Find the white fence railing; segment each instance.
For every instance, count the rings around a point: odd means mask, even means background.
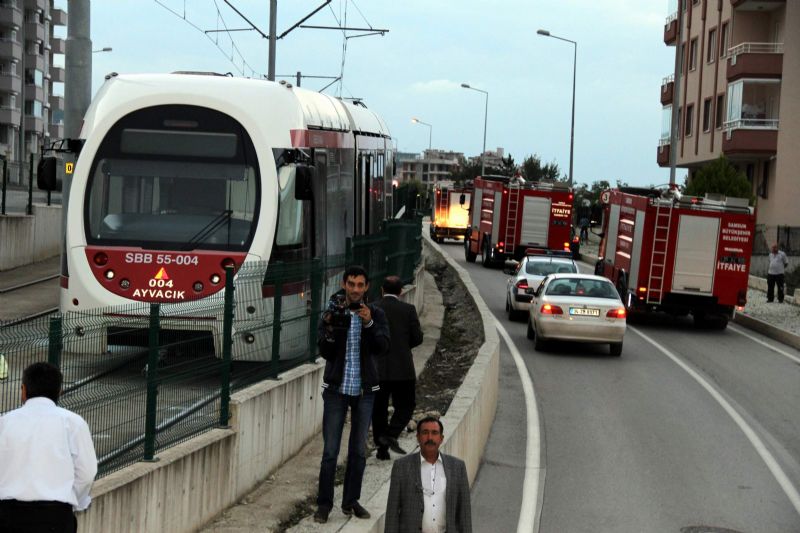
[[[666,19],[665,26],[670,24],[672,21],[677,20],[678,15],[677,11],[666,17]]]
[[[671,141],[669,137],[663,138],[665,137],[663,137],[659,139],[658,147],[661,148],[670,145]]]
[[[663,78],[661,83],[662,87],[664,87],[668,84],[672,82],[674,82],[674,73]]]
[[[783,54],[783,43],[767,43],[745,42],[730,48],[729,47],[728,54],[731,58],[731,64],[736,65],[737,56],[743,54]]]
[[[743,119],[732,120],[724,122],[723,127],[724,134],[729,141],[732,136],[732,132],[739,129],[758,130],[779,130],[779,119],[759,119],[741,118]]]

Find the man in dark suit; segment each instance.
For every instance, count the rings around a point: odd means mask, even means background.
[[[438,452],[443,439],[443,427],[440,421],[432,416],[421,419],[417,427],[417,437],[421,454],[413,453],[395,461],[393,466],[385,520],[385,533],[399,533],[420,531],[424,533],[472,533],[469,484],[465,463],[460,459]]]
[[[380,380],[380,389],[376,394],[372,417],[373,438],[377,447],[377,458],[383,460],[391,459],[387,448],[401,454],[407,453],[399,446],[397,439],[412,417],[415,406],[415,388],[416,376],[411,349],[421,344],[423,336],[415,307],[398,299],[404,285],[399,277],[392,275],[385,278],[382,288],[383,298],[376,304],[384,310],[389,326],[391,339],[387,356],[378,360],[378,368]],[[390,397],[395,411],[387,425]]]

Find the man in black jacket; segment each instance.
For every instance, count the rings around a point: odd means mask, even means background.
[[[423,336],[415,306],[399,300],[403,285],[399,276],[387,276],[382,287],[383,297],[377,304],[385,313],[389,325],[391,340],[387,357],[378,360],[380,388],[376,395],[372,418],[373,438],[378,448],[377,458],[383,460],[391,459],[387,448],[404,455],[406,453],[399,445],[397,439],[411,418],[415,407],[415,385],[416,375],[411,348],[422,344]],[[390,397],[395,411],[387,424]]]
[[[351,422],[342,506],[344,514],[368,519],[371,514],[358,503],[366,461],[366,444],[375,394],[380,387],[376,359],[385,354],[389,344],[389,331],[384,312],[379,308],[363,302],[363,298],[369,287],[368,273],[360,266],[352,266],[346,269],[341,284],[342,290],[332,296],[318,326],[318,344],[321,355],[326,361],[323,382],[323,431],[324,447],[320,470],[317,502],[318,508],[314,516],[315,522],[326,523],[333,505],[335,472],[347,410],[351,411]]]

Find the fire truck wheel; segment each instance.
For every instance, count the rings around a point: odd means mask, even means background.
[[[622,352],[623,345],[622,341],[618,343],[610,343],[609,346],[609,351],[611,356],[620,356]]]
[[[465,239],[465,258],[467,262],[473,263],[477,260],[476,259],[477,254],[470,251],[470,243],[469,238]]]
[[[491,264],[491,262],[489,252],[489,248],[488,244],[485,240],[484,243],[482,250],[482,264],[483,266],[488,268]]]

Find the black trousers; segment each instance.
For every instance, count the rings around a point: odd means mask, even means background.
[[[767,301],[772,302],[774,298],[774,289],[777,284],[777,296],[779,302],[783,302],[784,298],[784,274],[768,274],[767,279],[767,283],[768,287],[767,292]]]
[[[379,390],[376,394],[372,418],[373,438],[378,446],[377,438],[384,435],[397,439],[401,433],[411,419],[415,406],[415,380],[404,380],[400,381],[381,381]],[[395,410],[389,422],[388,418],[388,409],[390,398]]]
[[[0,500],[0,533],[77,533],[77,521],[70,504],[59,502],[42,501],[28,502],[13,500]]]

